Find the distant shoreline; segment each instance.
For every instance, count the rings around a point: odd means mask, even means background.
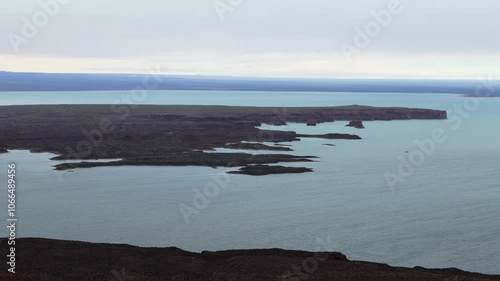
[[[345,79],[289,78],[229,77],[203,76],[188,76],[149,74],[68,74],[0,72],[0,92],[31,91],[129,91],[139,88],[146,90],[190,90],[213,91],[244,91],[321,92],[380,93],[398,93],[405,94],[428,93],[474,95],[478,87],[484,84],[496,96],[500,96],[500,81],[466,80],[384,79]]]

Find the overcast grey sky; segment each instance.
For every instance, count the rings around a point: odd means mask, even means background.
[[[16,71],[71,72],[144,72],[159,67],[163,73],[178,74],[313,77],[394,77],[471,78],[488,75],[500,78],[500,37],[496,31],[500,24],[500,0],[359,0],[353,1],[341,0],[145,0],[139,1],[117,0],[62,0],[56,12],[48,16],[49,22],[41,25],[33,39],[23,35],[23,17],[34,23],[33,16],[43,10],[39,2],[50,3],[58,0],[0,0],[0,32],[2,40],[0,46],[0,69]],[[358,34],[357,27],[368,37],[369,44],[359,45],[355,39]],[[345,46],[356,48],[356,53],[345,53]],[[390,16],[378,21],[373,13]],[[398,12],[393,14],[388,7],[397,4]],[[367,25],[373,27],[371,35],[366,32]]]

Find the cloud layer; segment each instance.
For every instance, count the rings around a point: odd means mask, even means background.
[[[10,34],[23,36],[24,18],[31,22],[40,21],[33,16],[44,10],[40,3],[48,6],[58,0],[28,0],[4,2],[0,14],[1,18],[0,33],[5,35],[0,46],[0,58],[3,70],[55,72],[141,72],[155,64],[161,65],[165,73],[184,74],[319,77],[400,77],[473,78],[487,74],[500,78],[500,72],[493,67],[499,63],[500,37],[496,36],[495,29],[500,23],[497,13],[500,7],[500,2],[492,0],[473,1],[461,0],[422,1],[401,0],[361,0],[357,1],[323,0],[289,0],[285,2],[277,0],[168,0],[119,1],[115,0],[66,0],[39,30],[34,37],[18,45],[18,53],[12,47]],[[379,24],[379,30],[368,36],[369,44],[360,48],[348,61],[339,46],[346,43],[356,47],[359,31],[370,33],[369,25],[375,22]],[[384,11],[395,1],[401,6],[401,12],[384,19]],[[376,15],[381,15],[382,21],[378,20]]]

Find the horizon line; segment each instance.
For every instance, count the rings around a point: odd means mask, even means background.
[[[472,78],[452,78],[434,77],[436,78],[428,77],[415,77],[411,76],[405,77],[308,77],[302,76],[298,77],[286,76],[266,76],[228,75],[191,74],[179,74],[157,73],[158,76],[183,77],[217,78],[251,79],[265,79],[288,80],[381,80],[404,80],[427,81],[475,81],[480,80],[480,77]],[[14,71],[0,70],[0,73],[23,74],[40,74],[63,75],[124,75],[136,76],[151,75],[151,73],[127,72],[122,73],[112,72],[45,72],[23,71]],[[494,78],[489,81],[496,81],[500,82],[500,78]]]

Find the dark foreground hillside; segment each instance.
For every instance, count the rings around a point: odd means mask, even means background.
[[[354,261],[350,261],[341,253],[315,253],[275,249],[263,250],[241,250],[218,252],[191,253],[175,248],[143,248],[126,245],[98,244],[41,239],[16,239],[16,275],[7,272],[5,251],[7,246],[6,239],[0,239],[0,243],[2,250],[0,280],[45,281],[85,281],[96,280],[103,281],[114,280],[118,281],[201,280],[209,281],[250,280],[260,280],[264,281],[279,280],[285,281],[314,280],[336,281],[345,280],[353,281],[416,280],[428,281],[439,280],[457,281],[476,280],[500,280],[500,276],[490,276],[469,273],[454,269],[433,270],[421,268],[397,268],[382,264]]]

